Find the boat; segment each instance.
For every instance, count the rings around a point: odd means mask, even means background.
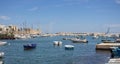
[[[115,42],[120,43],[120,38],[115,40],[117,41]]]
[[[112,48],[111,51],[111,56],[112,58],[116,57],[120,57],[120,47],[114,47],[116,48]]]
[[[8,43],[6,42],[0,41],[0,46],[6,45]]]
[[[24,34],[15,34],[15,38],[18,39],[27,39],[31,38],[31,36],[27,34],[26,35]]]
[[[60,41],[53,41],[54,46],[55,45],[59,45],[57,46],[62,45],[62,42]]]
[[[115,41],[107,40],[102,40],[103,43],[115,43]]]
[[[25,44],[27,45],[23,45],[24,49],[32,49],[36,48],[36,44]]]
[[[0,64],[4,64],[4,62],[0,60]]]
[[[94,39],[98,39],[100,37],[98,36],[93,36],[92,38]]]
[[[63,38],[63,40],[71,40],[71,38]]]
[[[3,58],[4,54],[4,52],[0,52],[0,58]]]
[[[67,40],[67,38],[63,38],[63,40]]]
[[[68,50],[73,50],[74,48],[74,46],[72,45],[65,45],[65,49]]]
[[[85,39],[79,39],[75,38],[70,40],[74,43],[85,43],[89,42]]]

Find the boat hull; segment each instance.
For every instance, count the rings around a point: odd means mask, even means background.
[[[4,56],[4,52],[0,52],[0,58],[3,58]]]
[[[76,40],[71,41],[74,43],[88,43],[88,41],[82,41],[78,40],[80,41]]]
[[[26,44],[28,45],[23,45],[23,46],[25,50],[32,49],[36,48],[36,44]]]
[[[65,45],[65,50],[73,50],[74,48],[74,46],[72,45]]]

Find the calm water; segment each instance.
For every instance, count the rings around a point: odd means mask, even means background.
[[[85,37],[87,38],[89,42],[87,43],[72,43],[71,41],[67,40],[62,40],[63,37],[66,37],[64,36],[56,36],[54,37],[43,37],[31,39],[21,40],[4,40],[7,41],[9,44],[10,42],[10,45],[2,46],[0,47],[0,51],[3,51],[5,53],[5,57],[2,59],[4,62],[4,64],[104,64],[109,61],[108,60],[110,56],[110,55],[109,51],[103,51],[97,50],[96,52],[95,47],[95,45],[98,43],[100,43],[100,39],[93,39],[89,36]],[[37,48],[32,50],[27,50],[27,51],[23,49],[23,45],[29,43],[35,43],[37,44]],[[65,50],[63,46],[67,44],[71,44],[75,46],[74,50]],[[54,46],[53,43],[54,40],[61,40],[63,42],[62,46]]]

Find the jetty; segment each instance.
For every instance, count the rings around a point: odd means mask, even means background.
[[[120,47],[120,43],[101,43],[96,45],[96,50],[110,50],[112,46],[113,47]]]
[[[108,61],[109,62],[104,64],[120,64],[120,58],[112,58]]]

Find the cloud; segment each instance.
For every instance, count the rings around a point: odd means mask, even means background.
[[[10,17],[6,16],[0,16],[0,19],[5,20],[10,20]]]
[[[27,10],[31,11],[35,11],[39,9],[38,7],[34,7],[30,9]]]
[[[116,0],[114,1],[118,4],[120,4],[120,0]]]

